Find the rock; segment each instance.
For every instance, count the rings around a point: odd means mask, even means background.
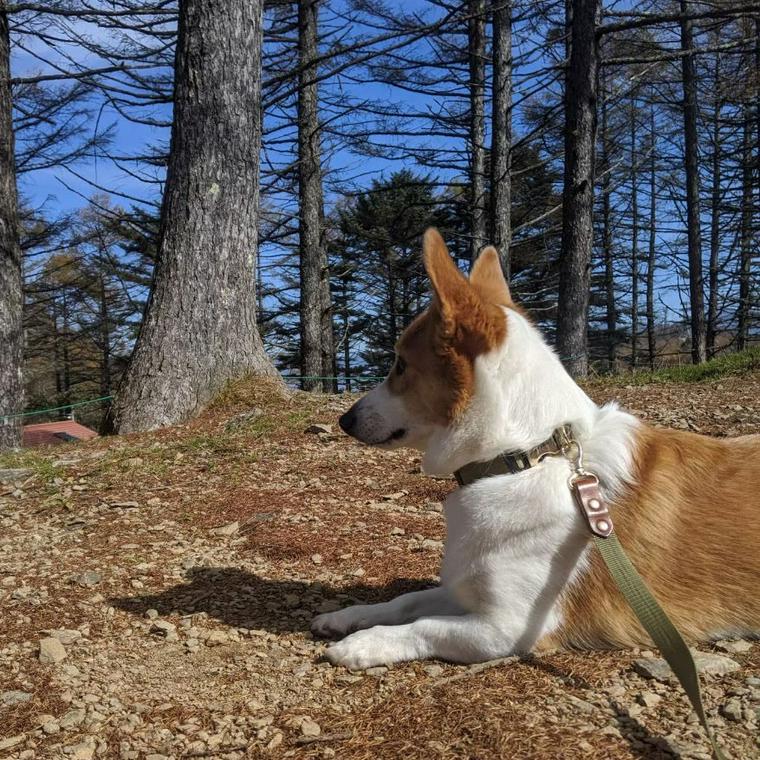
[[[388,672],[388,667],[384,666],[378,666],[369,668],[364,671],[367,675],[374,676],[380,676]]]
[[[18,690],[9,690],[0,694],[0,701],[4,706],[9,707],[29,701],[34,696],[30,693]]]
[[[93,587],[97,585],[101,582],[102,578],[100,572],[89,570],[74,576],[73,581],[83,587]]]
[[[230,641],[229,635],[223,631],[215,630],[209,632],[208,636],[205,639],[206,645],[210,647],[223,645],[229,643]]]
[[[741,700],[735,697],[728,700],[721,708],[721,714],[730,720],[738,722],[742,720],[743,716]]]
[[[645,707],[654,707],[661,701],[662,697],[654,692],[641,692],[637,697],[637,702],[641,705]]]
[[[311,559],[312,563],[317,564],[317,565],[322,564],[323,560],[323,558],[321,554],[315,554],[311,556]]]
[[[301,724],[300,729],[303,736],[310,737],[318,737],[321,733],[321,728],[319,724],[314,721],[310,719],[305,719]]]
[[[214,529],[210,532],[214,535],[226,537],[234,535],[239,531],[240,525],[238,521],[235,521],[220,527]]]
[[[66,646],[73,644],[81,639],[82,635],[81,631],[74,629],[50,629],[43,632],[48,636],[56,639]]]
[[[423,669],[428,676],[433,677],[437,677],[441,675],[444,671],[443,667],[436,664],[432,664],[423,666]]]
[[[60,718],[59,723],[60,727],[65,730],[66,729],[74,728],[80,725],[84,720],[86,716],[86,711],[82,708],[76,708],[68,711]]]
[[[151,608],[146,610],[144,614],[145,617],[150,620],[154,620],[158,618],[159,614],[157,610],[153,608]]]
[[[693,652],[695,663],[699,673],[714,675],[724,675],[740,669],[740,664],[725,656],[709,653]],[[642,676],[666,682],[675,677],[666,661],[658,658],[650,659],[636,659],[633,664],[636,671]]]
[[[728,653],[739,654],[746,653],[752,649],[752,643],[742,639],[737,640],[724,640],[715,642],[714,646],[720,651]]]
[[[57,638],[49,637],[40,640],[39,645],[39,661],[44,664],[57,664],[63,661],[66,656],[66,651],[61,642]]]
[[[405,535],[406,531],[402,528],[398,527],[393,527],[390,532],[390,535],[395,536],[401,536]]]
[[[24,480],[31,476],[34,472],[30,469],[20,468],[12,468],[10,469],[0,469],[0,483],[13,483]]]
[[[22,734],[14,736],[3,739],[0,739],[0,750],[5,750],[10,749],[20,743],[26,738],[26,734]]]
[[[136,501],[120,501],[116,502],[111,502],[104,505],[110,508],[132,509],[139,508],[140,504]]]
[[[150,629],[150,633],[164,638],[168,641],[176,641],[179,637],[176,630],[176,625],[170,622],[158,620],[153,623]]]
[[[313,424],[306,428],[304,432],[310,434],[325,434],[330,435],[333,433],[333,429],[331,425],[325,424],[317,423]]]
[[[266,715],[259,718],[255,718],[250,720],[250,726],[255,730],[259,730],[273,724],[274,720],[274,715]]]
[[[88,736],[76,744],[65,747],[63,752],[65,753],[74,760],[90,760],[94,757],[97,746],[95,738]]]

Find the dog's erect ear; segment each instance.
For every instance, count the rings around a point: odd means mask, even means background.
[[[440,309],[442,314],[447,320],[465,317],[468,309],[473,307],[479,299],[467,279],[458,268],[451,257],[444,241],[439,232],[434,228],[428,228],[424,234],[423,243],[423,259],[426,271],[431,281],[435,295],[434,304]]]
[[[487,246],[480,254],[473,266],[470,276],[470,282],[482,299],[489,303],[505,306],[514,306],[510,291],[504,275],[497,250],[492,246]]]

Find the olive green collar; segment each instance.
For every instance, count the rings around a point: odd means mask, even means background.
[[[489,461],[479,462],[473,462],[465,465],[454,473],[456,479],[460,486],[468,485],[480,479],[499,475],[519,473],[537,465],[547,456],[563,455],[573,441],[572,427],[567,423],[555,429],[550,438],[527,451],[513,452],[502,452]]]

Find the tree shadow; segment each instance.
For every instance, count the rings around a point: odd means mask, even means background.
[[[194,567],[187,570],[187,581],[158,593],[111,598],[111,605],[142,618],[149,609],[155,609],[160,616],[173,615],[184,616],[203,613],[231,627],[255,629],[276,633],[307,631],[313,616],[322,612],[357,603],[373,603],[385,601],[407,592],[420,590],[435,585],[432,580],[398,579],[381,586],[369,586],[361,583],[341,588],[322,583],[264,578],[236,567]]]

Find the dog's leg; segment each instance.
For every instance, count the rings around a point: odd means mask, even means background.
[[[403,661],[430,658],[437,658],[455,662],[470,663],[483,661],[511,654],[515,644],[514,637],[485,617],[474,613],[456,616],[424,617],[405,625],[389,626],[379,625],[367,630],[361,630],[330,646],[326,653],[327,659],[335,665],[342,665],[352,670],[356,670]]]
[[[464,615],[464,609],[457,603],[448,590],[442,587],[435,588],[404,594],[388,602],[369,605],[355,605],[333,612],[319,615],[312,621],[311,629],[314,634],[320,636],[343,636],[351,632],[379,625],[392,626],[410,622],[422,617],[428,617],[436,615]]]

